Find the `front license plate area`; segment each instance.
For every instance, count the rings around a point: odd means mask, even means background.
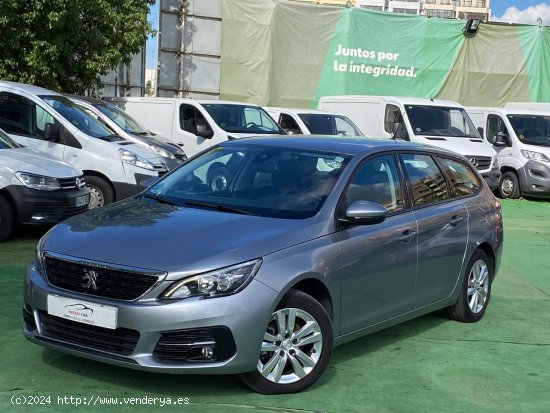
[[[118,312],[118,308],[89,302],[83,300],[64,297],[50,294],[47,299],[48,309],[48,314],[76,322],[111,329],[116,329],[117,325]]]

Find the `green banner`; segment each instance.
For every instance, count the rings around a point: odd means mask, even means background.
[[[441,98],[457,101],[465,105],[499,106],[511,101],[531,101],[550,102],[550,30],[545,27],[522,25],[482,24],[477,34],[465,36],[462,31],[465,21],[386,13],[354,8],[329,7],[278,0],[223,0],[223,22],[220,96],[225,99],[253,102],[264,105],[294,107],[316,107],[319,98],[328,95],[375,95]]]

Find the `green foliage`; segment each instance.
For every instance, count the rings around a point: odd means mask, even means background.
[[[87,89],[94,90],[101,86],[100,77],[116,67],[121,61],[129,64],[131,55],[137,52],[145,42],[148,34],[154,33],[146,18],[150,7],[156,0],[0,0],[0,79],[33,84],[58,91],[73,93],[82,93]]]

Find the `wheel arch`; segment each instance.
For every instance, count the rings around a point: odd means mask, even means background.
[[[97,171],[93,170],[83,170],[83,175],[86,176],[94,176],[103,180],[108,183],[113,191],[113,194],[115,194],[115,200],[116,198],[116,190],[113,184],[109,178],[105,175]]]
[[[13,224],[15,225],[18,221],[18,211],[17,206],[15,200],[12,196],[9,191],[4,188],[0,189],[0,196],[3,196],[11,207],[12,208],[13,218]]]
[[[472,256],[475,252],[475,251],[480,250],[484,252],[489,258],[491,261],[493,267],[493,271],[491,275],[491,281],[494,279],[496,271],[495,269],[496,263],[496,255],[494,250],[492,246],[487,242],[483,242],[476,248],[472,254]]]
[[[316,278],[310,276],[297,281],[286,290],[283,297],[292,289],[301,291],[309,295],[321,304],[321,305],[327,312],[331,320],[334,321],[334,309],[332,297],[325,283]]]

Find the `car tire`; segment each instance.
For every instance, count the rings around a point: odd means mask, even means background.
[[[520,187],[519,180],[517,176],[514,172],[508,172],[504,173],[501,178],[499,188],[500,197],[504,199],[517,199],[520,197],[521,193]]]
[[[0,242],[5,241],[11,234],[13,229],[14,223],[14,213],[12,208],[10,204],[4,196],[0,195]]]
[[[327,312],[321,304],[306,293],[296,290],[290,290],[288,294],[282,299],[268,322],[256,370],[252,372],[241,375],[243,382],[253,390],[263,394],[278,394],[298,392],[313,384],[322,374],[328,365],[333,349],[333,339],[332,322]],[[293,324],[293,330],[289,333],[287,329],[289,324]]]
[[[490,300],[491,289],[491,285],[494,274],[494,263],[484,251],[478,249],[474,253],[466,269],[462,282],[461,291],[456,303],[452,306],[445,308],[445,313],[450,319],[466,323],[473,323],[479,321],[484,315]]]
[[[209,167],[207,175],[207,179],[209,187],[213,191],[221,191],[227,189],[228,186],[232,177],[230,172],[227,167],[220,163],[214,163]]]
[[[89,209],[93,209],[95,208],[104,206],[113,202],[114,200],[114,193],[112,188],[110,184],[101,178],[94,176],[85,176],[86,185],[90,190],[90,198]]]

